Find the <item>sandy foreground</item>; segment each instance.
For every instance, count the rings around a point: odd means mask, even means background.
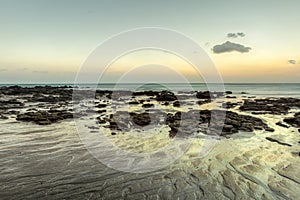
[[[59,109],[69,109],[71,104],[63,104],[58,101],[51,102],[32,100],[32,93],[26,96],[2,94],[1,101],[7,101],[13,99],[23,102],[24,106],[2,108],[2,115],[7,117],[0,120],[1,127],[0,134],[0,193],[1,199],[31,199],[36,198],[59,199],[205,199],[298,199],[300,194],[300,155],[300,135],[297,127],[283,122],[285,118],[292,117],[299,112],[299,108],[291,106],[286,114],[272,113],[254,114],[250,111],[243,111],[239,109],[246,97],[232,98],[227,98],[223,100],[231,103],[242,102],[228,110],[243,115],[248,115],[262,120],[272,131],[261,130],[245,131],[238,130],[238,133],[227,133],[222,136],[218,137],[196,132],[185,138],[170,137],[170,127],[163,124],[155,126],[144,126],[137,128],[130,127],[130,131],[114,130],[112,126],[107,127],[108,122],[98,125],[96,118],[100,115],[97,111],[77,119],[65,118],[48,124],[40,125],[46,121],[36,120],[16,120],[25,118],[21,114],[40,110]],[[177,158],[172,160],[171,164],[158,169],[155,168],[171,155],[171,151],[165,151],[156,157],[153,162],[149,162],[148,169],[157,169],[142,173],[119,171],[118,167],[125,165],[124,169],[134,169],[142,162],[146,162],[150,153],[161,149],[173,143],[177,146],[189,144],[188,148]],[[203,110],[213,108],[212,103],[197,104],[195,99],[186,99],[181,106],[165,105],[161,102],[151,98],[146,104],[153,104],[152,108],[173,112],[185,112],[196,109]],[[129,112],[138,112],[145,103],[133,104],[128,107],[121,103],[112,104],[111,100],[99,98],[96,103],[108,105],[103,107],[106,111],[103,117],[108,116],[118,110],[125,110]],[[138,160],[124,157],[124,163],[118,163],[118,151],[114,151],[101,140],[103,136],[111,142],[117,148],[135,155],[141,155]],[[99,148],[95,152],[99,154],[101,159],[92,155],[87,147]],[[94,143],[91,146],[84,144],[84,136]],[[282,122],[288,127],[278,126],[276,122]],[[146,97],[136,97],[135,100],[141,100]],[[102,163],[109,162],[109,167]],[[206,144],[214,144],[207,148]],[[59,115],[67,116],[66,112]],[[19,111],[16,113],[7,111]]]

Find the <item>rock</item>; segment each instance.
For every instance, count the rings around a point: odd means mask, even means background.
[[[13,99],[5,101],[0,101],[0,109],[5,110],[12,109],[16,109],[23,108],[25,104],[21,102],[16,100],[17,99]]]
[[[156,97],[156,100],[159,101],[173,101],[177,100],[177,98],[174,93],[167,91],[163,91],[159,93],[158,93]]]
[[[266,139],[272,142],[275,142],[281,145],[292,147],[290,146],[293,146],[287,143],[281,142],[278,140],[274,139],[270,137],[266,137]]]
[[[3,115],[4,114],[0,114],[0,119],[4,120],[7,119],[8,119],[8,117]]]
[[[265,131],[272,132],[276,131],[272,128],[268,127],[267,127],[266,126]]]
[[[47,111],[42,111],[32,112],[28,112],[21,114],[17,115],[17,120],[22,121],[33,122],[40,125],[46,125],[60,121],[65,119],[72,118],[73,118],[73,114],[69,112],[62,110],[51,110]]]
[[[271,114],[271,112],[251,112],[251,114],[258,115]]]
[[[164,102],[162,105],[168,106],[170,103],[168,102]]]
[[[267,98],[263,99],[256,99],[252,100],[248,99],[244,101],[244,103],[240,108],[240,110],[245,111],[250,111],[267,112],[270,114],[287,114],[290,108],[292,107],[296,107],[300,108],[300,102],[298,99],[294,98]]]
[[[202,99],[198,101],[197,102],[198,105],[203,105],[211,102],[211,99]]]
[[[144,108],[149,108],[154,107],[154,104],[148,103],[144,104],[141,106]]]
[[[136,105],[140,103],[137,101],[131,101],[127,103],[131,105]]]
[[[40,125],[50,125],[51,123],[52,122],[48,120],[45,120],[41,121],[37,121],[36,123]]]
[[[99,108],[103,108],[107,107],[107,104],[103,104],[99,103],[101,104],[97,104],[95,107]]]
[[[169,134],[173,136],[179,131],[183,135],[190,135],[193,133],[198,132],[214,134],[214,131],[221,130],[220,136],[224,136],[236,133],[239,131],[244,131],[251,132],[255,130],[271,130],[271,128],[261,120],[261,119],[246,115],[241,115],[231,111],[226,111],[225,121],[223,127],[221,121],[222,114],[224,116],[225,112],[220,110],[212,110],[214,111],[206,110],[201,110],[200,112],[196,110],[191,110],[187,112],[178,112],[174,114],[168,113],[166,122],[170,128]],[[216,117],[214,120],[214,124],[212,124],[211,119],[211,115],[213,111]],[[208,126],[203,126],[206,124]]]
[[[295,117],[291,117],[285,118],[284,119],[283,121],[288,124],[297,128],[300,128],[300,112],[298,113],[297,113],[293,116]]]
[[[173,104],[174,107],[180,107],[180,102],[179,101],[175,101]]]
[[[196,93],[196,97],[199,99],[210,99],[211,98],[210,93],[209,91],[200,92],[202,91]]]
[[[232,108],[236,107],[238,104],[239,103],[226,102],[227,103],[222,103],[222,107],[225,108],[229,109]]]
[[[155,96],[159,95],[159,92],[153,91],[149,90],[151,91],[145,91],[133,92],[133,94],[131,95],[136,96]]]
[[[277,122],[276,125],[286,128],[289,128],[289,126],[284,124],[281,122]]]
[[[235,98],[236,98],[236,96],[226,96],[226,98],[232,98],[230,99]]]
[[[243,122],[240,127],[240,130],[248,132],[253,132],[254,131],[254,127],[252,123],[244,122]]]
[[[232,94],[232,91],[227,91],[224,93],[228,94]]]
[[[147,114],[146,112],[144,113],[130,113],[132,121],[136,124],[140,126],[145,126],[150,124],[151,122],[150,116],[148,112]]]
[[[103,119],[99,117],[97,119],[102,123],[104,123],[103,120],[107,123],[109,124],[107,125],[103,126],[112,130],[117,130],[125,132],[129,131],[134,128],[140,128],[148,125],[151,123],[155,125],[161,125],[164,120],[165,117],[163,112],[159,111],[160,110],[153,109],[153,110],[146,112],[137,113],[133,112],[122,111],[118,111],[110,116],[109,118],[103,118]],[[152,114],[150,118],[150,113]]]

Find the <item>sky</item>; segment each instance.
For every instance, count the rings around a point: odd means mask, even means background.
[[[72,83],[76,78],[78,72],[93,50],[103,42],[115,35],[128,30],[145,27],[159,27],[174,30],[192,39],[202,47],[214,64],[224,81],[232,83],[247,82],[261,83],[268,82],[299,82],[300,72],[300,11],[300,1],[296,0],[285,1],[279,0],[247,0],[209,1],[194,0],[186,1],[175,0],[169,1],[147,0],[108,0],[104,1],[52,0],[0,0],[0,83]],[[178,82],[180,75],[193,82],[199,82],[203,81],[199,72],[194,69],[192,65],[181,58],[169,52],[150,50],[142,50],[126,54],[113,61],[103,76],[103,82],[116,82],[126,75],[125,80],[129,82],[150,81],[152,76],[153,81]],[[99,66],[99,71],[89,73],[97,73],[105,66]]]

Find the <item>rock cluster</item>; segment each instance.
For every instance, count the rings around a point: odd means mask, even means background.
[[[293,98],[267,98],[263,99],[245,100],[243,105],[241,107],[240,105],[240,110],[245,111],[254,111],[253,115],[254,114],[287,114],[290,108],[292,107],[296,107],[300,108],[300,103],[299,99]]]
[[[164,124],[165,114],[159,110],[153,109],[151,111],[145,112],[136,112],[118,111],[108,117],[98,117],[99,123],[102,124],[107,124],[103,126],[112,130],[116,130],[126,132],[131,130],[132,129],[139,129],[151,124],[154,125],[160,125]]]
[[[299,112],[295,114],[294,117],[285,118],[284,121],[286,123],[291,125],[292,126],[297,127],[295,128],[300,128],[300,112]]]
[[[174,114],[168,114],[167,122],[170,128],[171,129],[169,133],[170,137],[173,137],[179,133],[184,136],[189,135],[196,132],[200,132],[208,134],[216,135],[216,134],[224,136],[224,135],[228,135],[242,131],[251,132],[255,130],[275,131],[266,124],[261,119],[246,115],[240,115],[236,113],[231,111],[215,110],[191,110],[187,112],[178,112]]]
[[[21,114],[17,115],[17,117],[16,119],[20,121],[32,122],[41,125],[47,125],[58,122],[59,121],[70,118],[73,118],[73,114],[67,111],[63,110],[47,110],[49,111],[44,111],[28,112]]]
[[[185,137],[193,135],[194,133],[201,132],[207,134],[215,135],[217,134],[223,136],[236,133],[240,131],[251,132],[255,130],[275,131],[260,119],[245,115],[240,115],[232,111],[214,110],[192,110],[185,112],[168,113],[154,109],[150,111],[137,113],[135,112],[118,111],[108,118],[104,118],[99,121],[102,123],[106,123],[105,127],[114,131],[117,130],[125,132],[129,131],[132,129],[138,129],[151,124],[156,126],[164,124],[168,125],[170,127],[169,136],[172,137],[176,136]]]

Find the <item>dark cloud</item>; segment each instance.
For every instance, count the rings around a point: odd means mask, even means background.
[[[3,72],[8,70],[3,68],[1,70],[0,68],[0,72]]]
[[[245,34],[241,32],[237,33],[237,35],[241,37],[245,37]]]
[[[296,64],[296,60],[288,60],[288,63],[293,64],[293,65]]]
[[[249,47],[247,47],[240,44],[229,42],[231,41],[228,41],[220,45],[215,45],[212,50],[213,50],[213,52],[217,54],[221,53],[230,52],[237,51],[235,52],[246,53],[248,52],[252,49]]]
[[[229,38],[234,38],[241,37],[245,37],[245,33],[239,32],[237,33],[228,33],[227,36]]]
[[[237,38],[237,34],[233,33],[228,33],[227,36],[229,38]]]

